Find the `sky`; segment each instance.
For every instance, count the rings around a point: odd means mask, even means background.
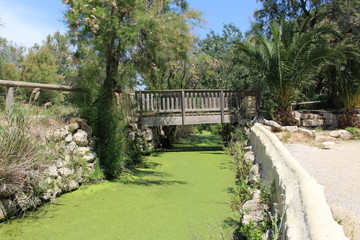
[[[65,5],[59,0],[0,0],[0,37],[3,37],[15,43],[29,48],[36,43],[41,43],[47,35],[52,34],[57,31],[65,33],[67,29],[63,19],[63,15],[66,9]],[[194,30],[203,39],[212,28],[215,32],[220,33],[224,24],[232,23],[239,27],[243,32],[249,29],[254,10],[260,5],[254,0],[188,0],[190,7],[203,13],[203,17],[207,22],[204,28]]]

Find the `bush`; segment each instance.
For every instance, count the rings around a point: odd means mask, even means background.
[[[51,151],[39,141],[29,135],[30,122],[24,117],[24,110],[20,108],[14,108],[6,114],[6,118],[3,125],[0,128],[0,195],[10,195],[17,192],[20,189],[31,190],[32,186],[36,185],[38,179],[33,173],[37,170],[44,168],[54,155],[53,148]]]

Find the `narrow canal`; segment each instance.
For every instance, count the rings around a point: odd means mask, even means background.
[[[231,158],[220,151],[200,151],[196,152],[177,152],[155,153],[149,157],[149,167],[137,169],[134,174],[123,176],[119,181],[106,181],[100,184],[84,187],[74,192],[66,194],[60,197],[56,204],[49,204],[41,208],[35,213],[28,214],[24,218],[0,224],[0,239],[46,240],[82,240],[167,240],[220,239],[221,234],[231,236],[233,229],[225,224],[233,215],[229,205],[232,189],[235,179],[230,169]],[[213,139],[208,137],[201,137],[206,141]]]

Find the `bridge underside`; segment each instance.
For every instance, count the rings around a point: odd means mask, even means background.
[[[160,115],[154,116],[144,116],[140,118],[141,125],[146,126],[161,126],[182,125],[189,125],[206,124],[227,123],[231,123],[231,122],[235,123],[247,118],[234,113],[225,113],[222,117],[221,113],[216,114],[212,113],[213,114],[190,115],[186,115],[184,119],[182,115],[170,115],[158,116]]]

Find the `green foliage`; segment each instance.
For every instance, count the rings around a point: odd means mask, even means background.
[[[360,130],[359,128],[351,127],[347,127],[346,130],[352,134],[352,139],[356,140],[360,140]]]
[[[267,224],[264,222],[259,223],[261,224],[255,224],[255,223],[251,221],[249,224],[244,224],[246,225],[241,226],[240,231],[246,238],[246,240],[260,240],[267,230]],[[270,238],[273,239],[278,239],[276,238]]]
[[[237,62],[248,67],[256,69],[261,74],[264,81],[270,89],[277,105],[276,117],[280,122],[291,125],[292,121],[292,117],[290,111],[290,106],[293,101],[298,99],[300,92],[306,87],[311,85],[311,81],[320,71],[322,67],[326,64],[328,59],[331,59],[344,57],[344,52],[333,50],[327,47],[328,39],[338,33],[330,26],[323,26],[312,30],[308,32],[303,32],[306,23],[299,29],[293,21],[282,21],[280,25],[275,23],[270,24],[270,29],[271,39],[261,35],[253,35],[248,41],[240,43],[235,47],[238,53]]]
[[[96,161],[95,167],[95,171],[91,172],[90,173],[88,177],[88,180],[93,183],[93,182],[97,182],[103,180],[105,177],[103,171],[100,166],[99,163],[98,158]]]
[[[33,123],[25,117],[25,110],[22,108],[15,107],[11,109],[11,111],[7,112],[5,121],[0,128],[0,174],[1,178],[0,183],[0,194],[7,195],[13,194],[19,190],[24,191],[30,190],[32,186],[36,184],[38,179],[34,172],[36,170],[40,170],[54,158],[58,154],[57,149],[53,147],[51,141],[45,144],[34,138],[29,135],[30,127]]]

